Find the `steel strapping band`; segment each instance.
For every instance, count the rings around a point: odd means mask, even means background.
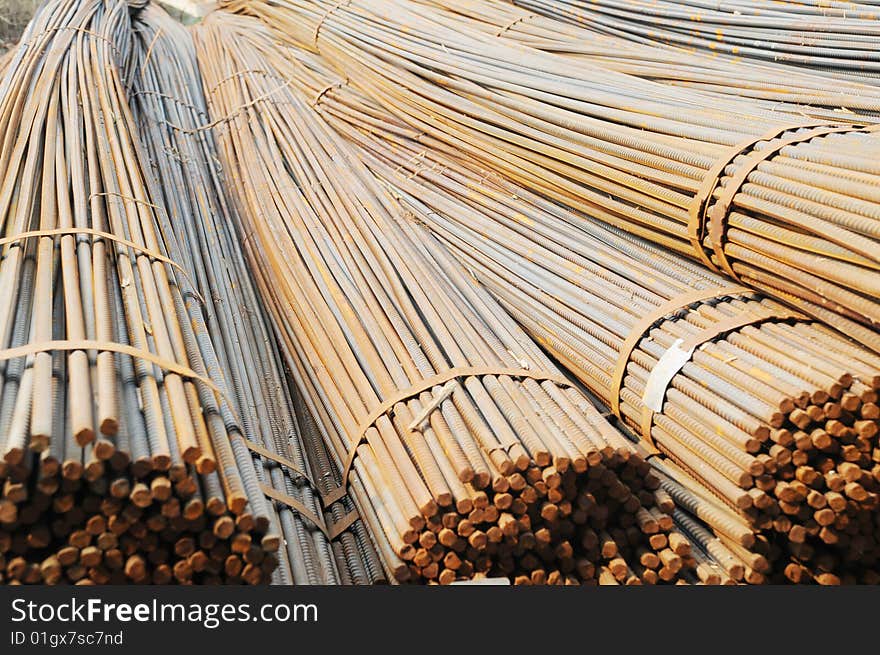
[[[284,456],[273,453],[266,448],[244,437],[243,440],[248,449],[273,462],[285,467],[308,482],[311,488],[320,496],[320,492],[318,487],[308,474],[306,473],[293,462]],[[323,496],[321,496],[322,500],[323,503]]]
[[[331,541],[350,528],[360,517],[357,510],[352,510],[345,515],[340,519],[329,526],[329,537]]]
[[[94,350],[100,352],[109,352],[125,355],[151,363],[167,373],[175,374],[183,378],[199,382],[203,384],[226,402],[236,421],[242,423],[228,394],[209,378],[198,373],[189,367],[147,351],[136,348],[130,345],[113,342],[93,340],[55,340],[44,342],[27,344],[0,351],[0,362],[21,357],[25,357],[45,353],[59,351],[69,352]],[[242,441],[247,445],[252,443],[242,437]]]
[[[455,367],[429,377],[404,390],[397,392],[375,407],[359,425],[356,434],[360,436],[357,441],[349,450],[342,473],[342,484],[324,498],[328,502],[334,502],[346,495],[350,473],[359,447],[369,443],[369,431],[379,418],[390,413],[396,405],[436,386],[445,384],[453,380],[466,377],[493,375],[533,379],[539,381],[549,381],[561,386],[572,387],[573,383],[559,373],[532,371],[527,369],[485,366],[476,366],[472,367]],[[515,444],[500,444],[489,450],[507,449]]]
[[[161,253],[110,233],[90,228],[80,227],[68,227],[24,232],[0,239],[0,248],[32,238],[50,237],[72,235],[88,235],[114,242],[132,249],[152,259],[166,264],[179,271],[192,287],[192,292],[204,306],[205,302],[197,290],[197,286],[192,278],[181,265]]]
[[[667,390],[673,379],[691,359],[695,350],[701,346],[737,329],[750,325],[756,325],[770,321],[781,321],[795,319],[804,320],[805,316],[795,311],[783,308],[773,309],[760,306],[747,313],[737,316],[728,317],[711,325],[683,340],[678,340],[666,352],[650,372],[645,388],[640,426],[640,433],[656,451],[656,445],[651,434],[654,414],[662,409],[662,404]],[[680,358],[675,359],[671,366],[663,366],[663,357],[676,351],[680,354]],[[648,396],[655,388],[657,395],[656,401],[649,400]]]
[[[837,124],[826,122],[811,121],[794,123],[776,127],[762,135],[748,139],[732,147],[714,163],[704,176],[688,212],[688,239],[699,260],[713,271],[722,271],[739,281],[723,250],[727,216],[734,198],[749,176],[759,164],[771,158],[785,147],[830,134],[860,131],[873,132],[880,128],[880,124],[868,125],[853,123]],[[708,212],[708,206],[724,175],[726,168],[742,155],[747,157],[723,187],[719,198]],[[756,144],[781,139],[769,147],[759,151],[755,149]],[[788,132],[806,128],[813,128],[808,131],[782,138]],[[707,234],[707,226],[711,245],[711,253],[704,246],[704,240]],[[720,266],[712,261],[711,254],[716,257]]]
[[[283,504],[296,510],[300,515],[314,523],[323,534],[329,538],[329,531],[324,521],[309,509],[301,502],[295,498],[287,494],[283,493],[264,483],[260,483],[260,488],[264,495]]]
[[[227,402],[234,413],[234,406],[227,394],[210,379],[199,374],[187,366],[160,356],[153,353],[136,348],[128,344],[95,340],[55,340],[51,341],[30,343],[0,351],[0,362],[12,359],[56,351],[63,351],[67,352],[92,350],[100,352],[111,352],[125,355],[150,362],[164,371],[189,379],[201,382]]]
[[[645,316],[635,324],[622,345],[612,374],[608,400],[610,408],[613,414],[622,419],[620,408],[620,393],[622,389],[627,367],[634,350],[655,324],[674,314],[689,309],[691,305],[710,300],[719,300],[733,295],[752,294],[753,290],[737,285],[726,285],[693,291],[672,298],[656,308],[656,310]]]
[[[260,483],[260,488],[264,495],[295,510],[302,516],[310,521],[324,534],[328,541],[332,541],[349,529],[360,517],[356,510],[349,512],[339,520],[328,526],[321,518],[309,509],[306,505],[290,495],[283,493],[264,483]]]
[[[126,344],[91,340],[58,340],[39,343],[33,343],[0,351],[0,362],[47,352],[60,351],[68,352],[94,350],[100,352],[113,352],[150,362],[164,371],[178,375],[183,378],[201,382],[224,400],[238,423],[242,423],[229,396],[211,379],[198,373],[187,366]],[[275,454],[256,443],[242,436],[241,440],[248,449],[287,467],[306,480],[319,496],[319,489],[312,479],[288,459]]]

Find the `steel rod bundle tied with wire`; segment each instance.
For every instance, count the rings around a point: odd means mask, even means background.
[[[669,495],[655,493],[659,480],[626,439],[608,424],[601,414],[425,229],[405,219],[391,197],[312,108],[294,84],[283,50],[257,20],[216,11],[195,29],[197,50],[209,101],[211,124],[230,184],[240,205],[245,248],[263,297],[277,326],[291,371],[343,475],[342,479],[369,528],[391,580],[448,583],[461,579],[504,575],[522,583],[545,583],[675,581],[687,575],[684,559],[691,545],[672,529]],[[644,559],[656,569],[644,576]]]
[[[623,74],[594,62],[541,51],[508,39],[490,38],[457,13],[403,0],[333,1],[228,2],[231,8],[262,17],[282,39],[321,54],[339,73],[425,136],[441,140],[526,187],[602,221],[648,239],[670,251],[692,257],[815,316],[880,352],[880,294],[880,205],[877,191],[880,175],[875,155],[880,139],[873,117],[816,121],[773,110],[763,103],[717,95],[708,107],[705,94]]]
[[[690,262],[621,231],[594,223],[497,175],[443,142],[413,129],[355,88],[353,82],[333,76],[325,61],[302,50],[292,50],[288,78],[304,89],[334,129],[358,147],[359,158],[391,189],[402,206],[440,238],[522,326],[644,438],[642,444],[663,454],[651,459],[663,487],[676,501],[675,518],[704,562],[723,569],[729,577],[755,582],[783,579],[824,582],[878,581],[880,456],[877,440],[880,357],[830,329],[750,289],[730,284]]]
[[[274,581],[284,584],[372,583],[384,578],[365,527],[344,492],[331,505],[325,498],[336,476],[323,443],[309,427],[310,420],[299,398],[292,397],[271,325],[265,316],[238,242],[236,211],[228,200],[211,131],[198,129],[208,117],[191,34],[161,9],[149,5],[136,19],[132,103],[135,117],[155,174],[159,200],[169,210],[162,230],[177,243],[176,257],[197,274],[205,303],[193,307],[217,348],[219,363],[234,391],[234,403],[247,435],[242,441],[252,453],[261,489],[274,503],[278,531],[285,539]],[[224,568],[234,569],[242,564],[233,553],[224,561]]]
[[[145,2],[54,0],[41,5],[0,77],[0,481],[0,575],[4,581],[33,583],[266,582],[276,568],[283,534],[262,489],[248,444],[259,440],[258,427],[241,419],[252,394],[277,393],[270,378],[263,389],[230,389],[231,359],[242,342],[230,343],[245,327],[217,323],[215,298],[209,304],[203,296],[221,293],[186,250],[183,239],[198,226],[183,224],[197,199],[172,188],[159,190],[152,166],[171,172],[167,151],[146,156],[129,99],[137,86],[145,99],[152,86],[142,83],[157,71],[146,64],[153,44],[164,55],[168,40],[147,43],[135,37],[137,15]],[[247,329],[261,330],[262,321],[251,315]],[[236,385],[243,381],[236,371],[231,378]],[[183,151],[197,159],[206,153]]]

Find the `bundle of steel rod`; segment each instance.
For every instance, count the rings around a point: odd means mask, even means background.
[[[763,104],[716,96],[711,106],[705,106],[705,95],[620,73],[592,62],[544,52],[504,39],[491,40],[455,13],[403,0],[353,0],[347,2],[291,0],[236,2],[230,7],[261,16],[283,39],[318,52],[345,77],[424,135],[440,139],[522,185],[598,219],[648,239],[670,251],[693,257],[737,280],[792,303],[880,352],[880,305],[878,184],[880,175],[875,156],[880,136],[874,125],[812,121],[767,109]]]
[[[683,561],[690,544],[671,530],[667,494],[655,494],[658,481],[645,461],[488,295],[425,229],[406,220],[375,179],[294,88],[287,62],[269,33],[257,20],[216,12],[195,28],[197,51],[222,160],[241,205],[245,248],[263,296],[280,331],[291,370],[343,475],[341,490],[349,489],[373,536],[390,580],[449,583],[459,579],[503,575],[522,583],[629,583],[675,581],[687,574]]]
[[[543,4],[539,13],[515,6],[508,0],[418,0],[423,4],[439,6],[469,19],[474,26],[498,38],[513,39],[541,50],[594,61],[607,68],[642,78],[695,89],[705,93],[741,96],[773,102],[774,111],[798,112],[803,115],[839,119],[842,111],[873,114],[880,112],[880,86],[855,80],[843,79],[836,73],[705,53],[659,43],[640,43],[600,31],[587,20],[577,20],[577,10],[555,3]],[[714,99],[708,98],[702,106],[710,105]],[[797,106],[785,107],[777,103],[786,103]]]
[[[307,415],[301,405],[296,413],[272,331],[247,270],[235,230],[234,209],[227,203],[211,131],[198,128],[206,122],[207,112],[191,34],[163,10],[152,5],[139,14],[134,27],[136,41],[132,61],[134,115],[154,171],[157,202],[169,210],[159,216],[166,240],[175,242],[174,258],[188,270],[195,272],[205,305],[190,299],[198,323],[207,326],[206,335],[217,345],[218,367],[224,372],[234,392],[235,409],[242,419],[244,430],[267,454],[252,452],[259,481],[305,506],[312,515],[322,515],[321,488],[311,489],[309,480],[333,481],[335,475],[320,438],[303,445],[303,428],[296,423]],[[275,581],[284,584],[374,583],[382,580],[382,571],[363,522],[358,520],[332,541],[312,522],[281,501],[275,507],[277,526],[285,541]],[[343,498],[326,509],[325,525],[354,510],[349,499]],[[286,459],[295,469],[277,465]],[[305,449],[314,451],[307,458]]]
[[[342,79],[329,77],[323,61],[299,50],[286,76],[310,91],[317,108],[337,131],[359,146],[359,157],[391,187],[399,202],[444,241],[493,294],[504,308],[537,340],[641,435],[643,447],[663,454],[651,459],[666,491],[676,500],[678,524],[695,546],[698,562],[721,567],[731,578],[761,583],[772,574],[795,581],[840,582],[878,582],[880,547],[880,450],[878,446],[880,357],[834,331],[748,289],[732,285],[685,260],[623,233],[587,220],[488,171],[440,141],[417,132]]]
[[[254,439],[254,426],[242,426],[226,390],[224,370],[203,317],[199,284],[180,262],[181,249],[152,180],[126,96],[134,40],[128,11],[138,7],[113,0],[54,0],[41,5],[0,81],[0,366],[0,567],[5,582],[266,582],[276,566],[281,537],[243,436]]]
[[[875,2],[775,2],[771,0],[735,0],[722,3],[710,3],[700,0],[662,0],[655,2],[632,0],[510,0],[516,4],[534,11],[589,25],[595,30],[623,37],[641,43],[662,43],[709,53],[829,70],[836,74],[877,84],[880,71],[880,54],[875,47],[880,33],[880,10]]]

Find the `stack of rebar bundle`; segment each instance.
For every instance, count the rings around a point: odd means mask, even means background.
[[[146,186],[120,71],[132,48],[127,4],[63,1],[46,4],[32,21],[4,75],[0,128],[2,132],[0,210],[3,257],[0,267],[0,343],[3,369],[0,420],[3,462],[2,537],[6,580],[30,582],[170,581],[213,577],[206,563],[198,574],[188,558],[197,551],[213,563],[222,553],[243,555],[253,548],[263,553],[261,562],[248,568],[246,579],[257,582],[267,574],[279,542],[262,497],[249,497],[244,480],[255,477],[251,461],[236,461],[213,389],[186,376],[197,367],[204,375],[207,341],[198,342],[184,301],[196,292],[167,256],[154,201]]]
[[[878,108],[871,4],[852,5],[845,21],[832,6],[814,45],[801,39],[819,5],[653,3],[646,18],[633,15],[635,3],[453,0],[231,0],[220,10],[190,32],[144,0],[46,0],[14,51],[0,63],[0,583],[260,583],[301,584],[440,583],[504,576],[519,584],[880,583],[880,185]],[[708,46],[709,28],[718,53],[740,48],[749,61],[682,51],[679,46]],[[751,38],[778,44],[782,62],[758,62]],[[682,56],[679,75],[665,70]]]
[[[264,299],[279,331],[287,362],[343,475],[338,494],[348,489],[374,538],[389,578],[398,581],[451,583],[455,580],[504,575],[519,583],[629,583],[677,581],[688,575],[690,544],[672,529],[670,499],[648,465],[594,407],[424,228],[409,222],[353,152],[308,105],[308,98],[294,88],[287,60],[266,29],[256,20],[217,12],[195,28],[197,50],[224,168],[241,206],[245,249]]]
[[[276,354],[266,345],[268,329],[248,295],[249,284],[212,186],[213,161],[205,142],[165,141],[157,126],[144,125],[153,160],[147,160],[128,100],[132,86],[139,86],[142,112],[166,117],[165,83],[176,74],[166,60],[161,82],[148,62],[151,50],[186,70],[186,51],[143,23],[136,41],[129,13],[141,7],[116,1],[58,0],[42,5],[5,68],[0,87],[0,359],[0,574],[5,583],[268,582],[277,565],[282,538],[289,540],[277,581],[336,581],[334,560],[311,527],[274,514],[260,482],[270,480],[277,496],[307,494],[297,467],[306,467]],[[212,251],[182,259],[194,239],[212,233]],[[269,458],[288,463],[285,475],[267,468]],[[262,356],[243,367],[241,357],[256,351]],[[262,448],[258,470],[251,451]],[[186,175],[195,186],[173,176]]]
[[[217,366],[234,390],[234,403],[245,434],[263,450],[252,452],[259,482],[298,502],[323,526],[354,511],[349,499],[343,497],[324,510],[319,497],[336,475],[320,439],[301,435],[312,434],[311,418],[298,398],[292,398],[272,329],[260,303],[237,239],[234,209],[230,206],[216,159],[216,149],[211,131],[205,128],[207,112],[191,34],[158,7],[148,7],[138,15],[134,28],[136,44],[133,60],[133,109],[156,179],[156,200],[168,210],[160,215],[164,235],[175,237],[174,259],[196,275],[205,304],[189,297],[190,310],[217,346]],[[358,520],[331,540],[316,523],[282,501],[275,504],[278,530],[285,540],[275,581],[284,584],[376,583],[384,578],[363,521]],[[232,554],[224,565],[234,571],[242,564]]]
[[[880,449],[877,442],[880,358],[837,333],[751,291],[619,231],[593,223],[488,171],[438,140],[421,134],[342,80],[329,74],[325,63],[303,51],[292,51],[288,78],[309,91],[331,126],[359,147],[360,158],[392,189],[399,202],[446,243],[521,325],[641,435],[643,447],[663,454],[651,460],[664,488],[676,502],[675,520],[690,540],[707,579],[714,565],[732,577],[754,583],[787,578],[797,582],[877,582],[880,551]]]
[[[631,0],[511,0],[517,4],[534,11],[589,25],[592,29],[627,38],[640,43],[659,43],[738,58],[777,62],[833,71],[839,75],[877,83],[880,70],[880,55],[875,46],[880,33],[880,10],[875,2],[775,2],[771,0],[734,0],[721,3],[698,0],[665,0],[648,2]]]
[[[867,81],[844,79],[834,72],[711,54],[660,43],[642,43],[602,31],[571,5],[557,2],[534,4],[531,9],[516,7],[508,0],[417,0],[423,4],[439,6],[469,19],[474,26],[498,38],[513,39],[541,50],[594,61],[612,70],[667,84],[689,87],[704,93],[731,95],[772,102],[775,111],[797,112],[816,118],[840,119],[843,112],[876,114],[880,109],[880,87]],[[707,97],[702,106],[710,105],[715,99]],[[797,107],[777,104],[786,103]]]
[[[229,6],[260,16],[276,29],[279,38],[319,52],[339,72],[418,131],[470,155],[523,186],[633,234],[647,238],[668,251],[692,257],[742,283],[767,292],[836,327],[876,351],[880,351],[880,305],[878,184],[880,175],[875,156],[880,135],[868,116],[860,122],[811,120],[720,95],[707,107],[705,95],[617,72],[595,62],[543,52],[505,39],[492,40],[453,12],[399,0],[337,2],[294,0],[236,2]]]

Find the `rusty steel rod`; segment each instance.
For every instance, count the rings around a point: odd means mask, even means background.
[[[656,507],[659,477],[586,398],[425,229],[407,220],[387,193],[294,86],[283,50],[258,20],[216,11],[195,28],[197,48],[221,159],[241,208],[243,241],[262,295],[280,332],[286,360],[336,462],[348,473],[342,478],[371,529],[386,571],[394,581],[450,583],[462,579],[504,575],[521,584],[676,582],[688,573],[682,557],[668,549],[669,539],[685,547],[686,539],[673,530],[672,518]]]
[[[5,73],[0,108],[2,179],[0,186],[0,233],[5,240],[0,273],[0,347],[4,353],[0,415],[4,493],[1,501],[7,580],[92,582],[220,580],[224,558],[255,548],[246,578],[254,582],[270,571],[281,538],[271,528],[265,499],[247,494],[246,478],[255,478],[252,462],[235,460],[214,392],[180,374],[182,370],[205,370],[205,354],[191,335],[191,316],[180,309],[194,289],[181,283],[178,270],[169,265],[158,213],[135,141],[136,131],[126,97],[125,65],[132,53],[130,6],[122,2],[72,2],[64,0],[45,4],[31,22]],[[212,536],[215,553],[195,568],[189,560],[201,533]],[[21,346],[26,355],[13,356]]]
[[[880,335],[876,114],[880,97],[870,57],[857,54],[872,35],[867,9],[827,22],[818,51],[791,37],[813,9],[777,8],[760,27],[748,9],[731,19],[723,7],[705,11],[724,53],[752,30],[785,45],[783,63],[715,57],[608,28],[636,3],[391,0],[232,0],[190,32],[144,0],[47,0],[0,69],[0,583],[444,583],[499,575],[519,584],[880,583]],[[687,2],[654,4],[667,28]],[[593,11],[604,17],[584,27],[574,23]]]
[[[672,45],[678,48],[745,60],[779,63],[794,67],[832,71],[838,76],[861,80],[877,86],[880,72],[880,56],[875,45],[880,34],[880,9],[875,2],[774,2],[770,0],[737,0],[721,3],[698,0],[663,0],[656,2],[629,0],[510,0],[522,7],[582,24],[589,24],[592,29],[639,43],[659,43]]]
[[[644,433],[650,382],[668,363],[665,356],[681,342],[721,324],[729,327],[709,334],[666,382],[640,443],[663,454],[651,460],[663,488],[675,502],[675,521],[694,547],[694,565],[701,581],[878,582],[880,474],[877,397],[880,384],[880,359],[870,351],[746,288],[731,288],[724,279],[626,233],[594,223],[507,180],[438,140],[417,132],[306,51],[290,49],[287,77],[307,93],[334,129],[358,147],[359,156],[418,222],[428,225],[526,330],[607,404],[619,407],[619,414],[634,430]],[[766,310],[776,319],[752,322]],[[615,390],[615,372],[623,373],[619,391]],[[621,350],[632,348],[621,369]],[[711,291],[698,301],[692,294]]]
[[[874,154],[880,141],[873,118],[861,117],[858,123],[818,120],[770,109],[765,104],[721,95],[707,106],[704,94],[621,73],[597,62],[546,52],[506,39],[492,39],[454,12],[403,0],[334,2],[327,0],[234,1],[228,7],[262,17],[282,39],[321,54],[338,72],[427,138],[439,139],[528,188],[604,222],[650,240],[669,251],[695,258],[739,281],[792,304],[880,352],[880,301],[877,188],[880,174]]]
[[[843,78],[838,72],[789,66],[780,61],[757,61],[741,57],[725,56],[659,42],[638,42],[604,31],[586,15],[570,4],[555,1],[519,3],[524,7],[517,7],[508,0],[416,0],[423,4],[438,6],[467,18],[471,25],[498,38],[515,40],[537,49],[595,62],[607,68],[641,78],[689,88],[707,94],[743,97],[771,102],[774,109],[834,120],[849,112],[876,115],[880,110],[880,84]],[[703,106],[711,104],[716,98],[710,97],[703,100]],[[784,107],[778,103],[788,103],[797,107]]]
[[[105,0],[53,0],[41,6],[5,66],[0,84],[0,360],[0,577],[7,583],[182,583],[341,582],[342,575],[375,582],[377,566],[363,525],[356,521],[347,547],[333,549],[317,530],[266,499],[261,482],[303,501],[311,494],[302,478],[333,473],[317,441],[305,445],[302,435],[312,429],[303,403],[290,393],[278,353],[271,348],[271,330],[256,301],[224,201],[209,137],[187,140],[160,121],[170,118],[201,125],[204,110],[190,36],[145,4]],[[209,251],[189,252],[202,239],[211,239]],[[293,467],[274,468],[279,455]],[[249,443],[264,447],[256,457]]]
[[[163,232],[175,246],[172,258],[196,273],[204,304],[192,297],[185,299],[197,324],[208,328],[196,334],[197,339],[209,337],[217,346],[218,359],[208,367],[216,375],[226,377],[233,391],[233,400],[247,435],[265,449],[295,464],[296,471],[253,451],[258,481],[300,501],[316,516],[326,511],[325,522],[332,523],[354,509],[347,497],[324,509],[320,497],[326,488],[311,488],[311,480],[332,481],[335,472],[319,439],[305,439],[308,417],[300,399],[293,399],[273,333],[238,243],[236,211],[228,199],[211,131],[196,129],[206,121],[207,110],[191,34],[161,9],[150,5],[138,15],[134,28],[136,42],[132,93],[134,114],[154,172],[156,197],[168,212],[161,215]],[[285,540],[275,581],[284,584],[336,584],[345,579],[361,585],[383,580],[375,551],[360,519],[337,537],[339,560],[331,542],[316,525],[283,503],[274,503],[278,530]],[[310,481],[297,472],[308,472]]]

